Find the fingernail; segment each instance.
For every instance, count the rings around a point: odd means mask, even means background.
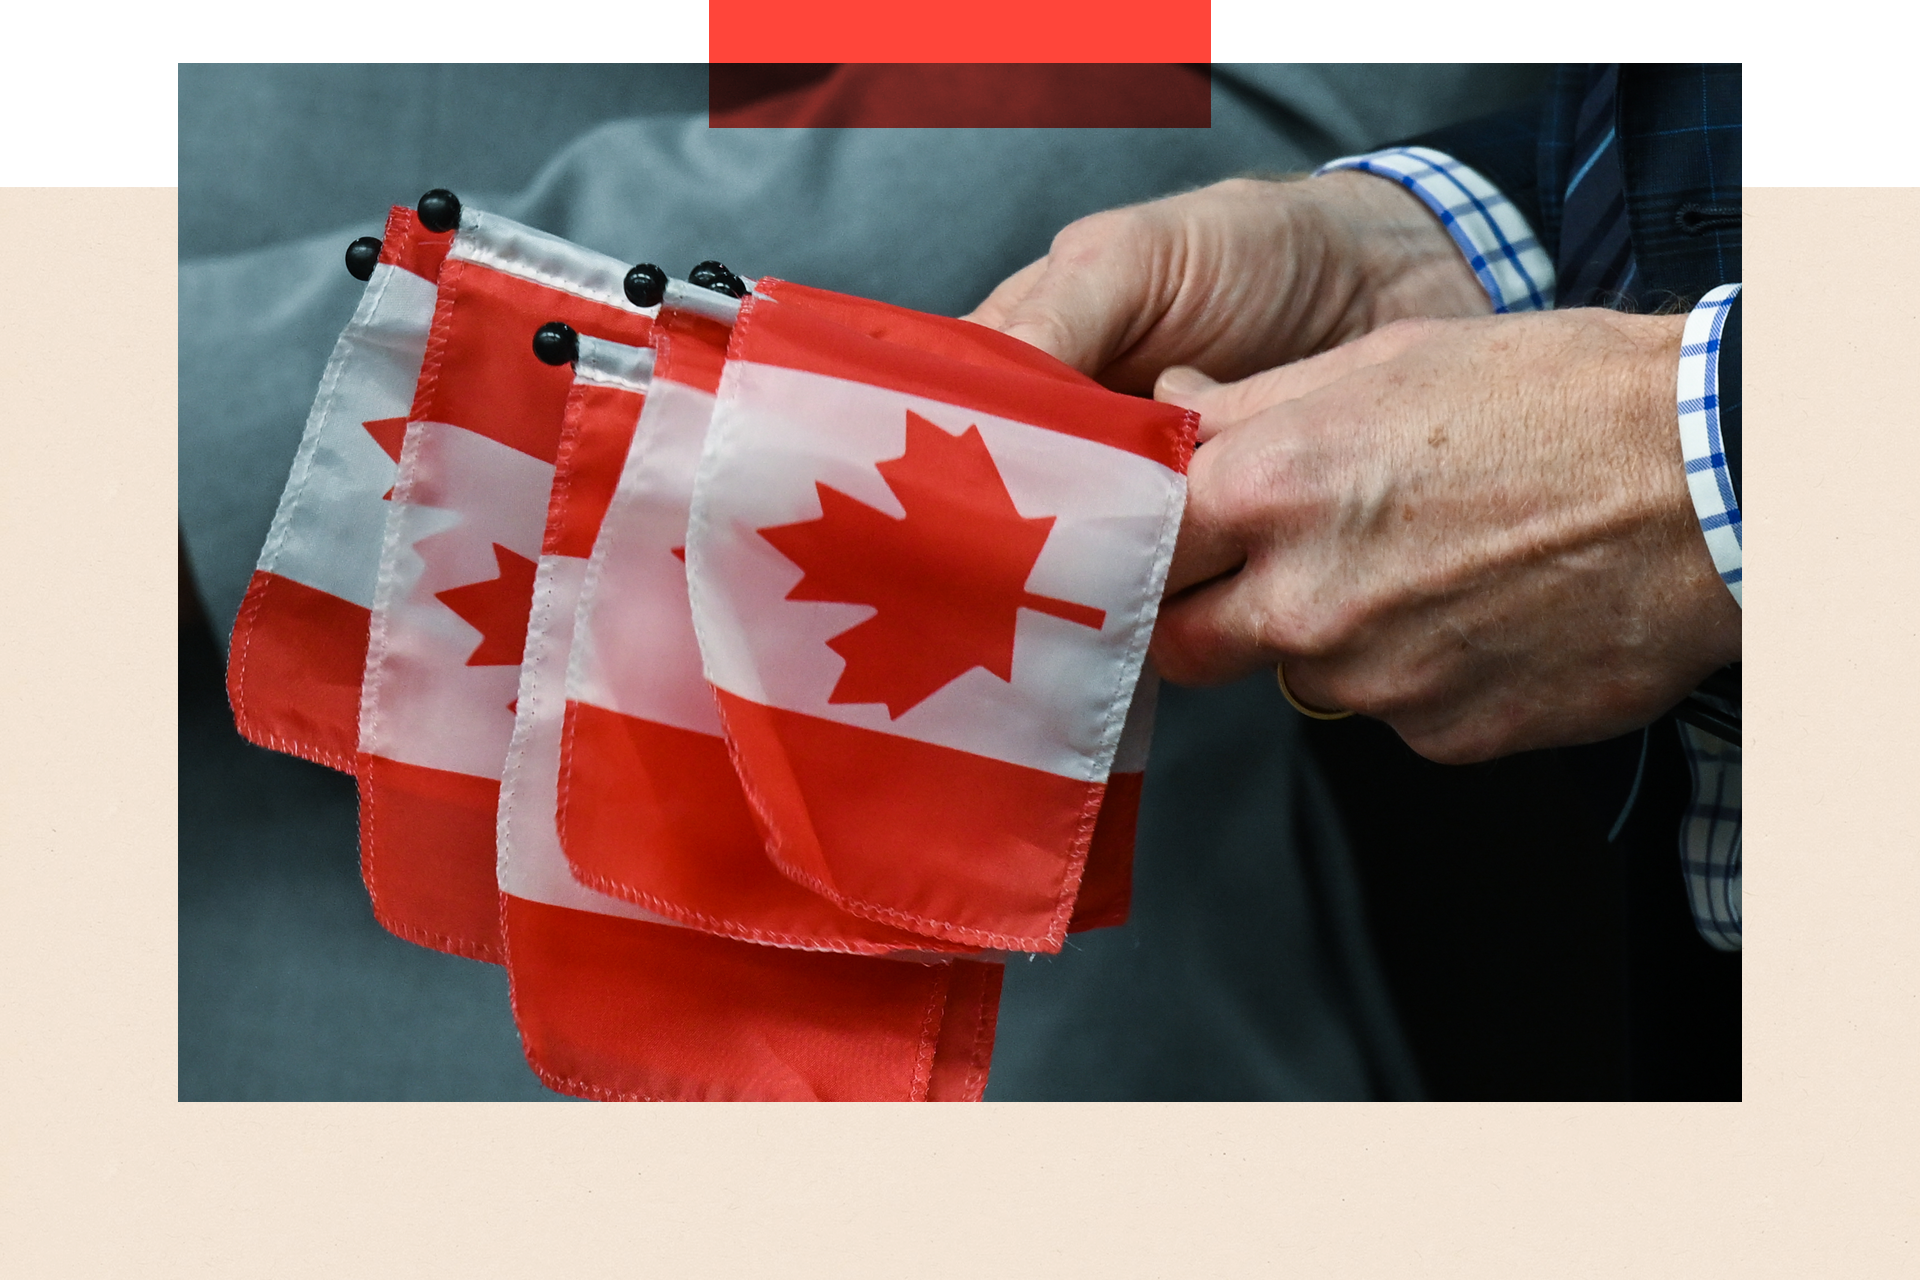
[[[1191,408],[1190,402],[1219,384],[1195,368],[1184,366],[1174,366],[1163,371],[1157,380],[1154,398]]]

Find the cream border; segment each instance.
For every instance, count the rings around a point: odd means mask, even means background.
[[[0,190],[8,269],[0,310],[0,525],[5,530],[7,724],[0,756],[0,952],[10,1044],[0,1058],[0,1233],[10,1275],[29,1277],[954,1276],[1890,1277],[1916,1274],[1920,972],[1920,787],[1912,784],[1917,610],[1900,537],[1920,449],[1909,379],[1920,329],[1920,191],[1749,190],[1748,521],[1754,614],[1747,795],[1756,835],[1747,887],[1747,1102],[1713,1105],[791,1107],[177,1104],[174,1096],[173,645],[174,193],[121,190]]]

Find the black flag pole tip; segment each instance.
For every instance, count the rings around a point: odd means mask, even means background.
[[[378,237],[360,237],[351,242],[345,251],[345,265],[350,275],[362,282],[369,281],[378,262],[383,243]]]
[[[657,306],[663,301],[668,278],[665,272],[655,264],[643,262],[635,265],[624,277],[624,290],[627,297],[636,307],[647,308]]]
[[[689,274],[688,281],[692,285],[710,290],[736,299],[744,297],[747,291],[744,282],[723,263],[713,260],[706,260],[696,265]]]
[[[415,209],[422,225],[430,232],[439,233],[453,230],[459,226],[462,207],[460,200],[453,192],[438,187],[423,194]]]
[[[557,321],[544,324],[535,331],[532,341],[533,354],[541,361],[551,366],[558,366],[571,363],[578,358],[578,334],[571,326]]]

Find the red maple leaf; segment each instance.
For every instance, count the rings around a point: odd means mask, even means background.
[[[403,417],[364,421],[362,425],[367,432],[397,464],[400,460],[408,419]]]
[[[518,665],[522,660],[536,574],[536,563],[495,542],[493,550],[499,572],[497,577],[437,592],[436,597],[483,636],[464,665]]]
[[[403,417],[363,421],[363,427],[396,464],[400,462],[408,419]],[[394,490],[390,488],[382,497],[383,501],[391,499]]]
[[[1104,624],[1104,611],[1028,592],[1025,586],[1054,523],[1054,516],[1026,517],[1018,512],[976,425],[956,437],[909,411],[904,455],[876,465],[905,512],[895,518],[825,484],[815,482],[823,514],[818,519],[760,529],[758,533],[805,572],[788,599],[860,604],[876,608],[876,614],[828,641],[847,664],[829,697],[830,703],[884,703],[893,719],[976,666],[1010,682],[1018,609],[1031,609],[1099,630]]]

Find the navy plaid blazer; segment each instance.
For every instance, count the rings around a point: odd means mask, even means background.
[[[1632,294],[1618,304],[1637,311],[1687,311],[1715,286],[1741,281],[1741,70],[1738,65],[1623,65],[1619,71],[1613,118],[1634,269]],[[1591,79],[1587,66],[1558,68],[1545,94],[1505,113],[1436,131],[1415,141],[1462,161],[1497,186],[1527,219],[1547,254],[1559,264],[1564,195],[1572,167],[1576,122]],[[1739,939],[1740,810],[1726,795],[1738,796],[1739,753],[1685,728],[1681,737],[1693,776],[1690,786],[1675,762],[1647,770],[1652,735],[1641,736],[1640,763],[1609,841],[1618,836],[1645,782],[1655,809],[1684,804],[1680,838],[1683,871],[1697,931],[1717,948]],[[1729,990],[1723,970],[1702,969],[1698,954],[1660,933],[1662,891],[1644,879],[1630,881],[1632,1036],[1648,1063],[1679,1059],[1678,1020],[1669,1024],[1675,991],[1701,1027],[1725,1025],[1724,1009],[1734,1008],[1733,1056],[1737,1060],[1737,968]],[[1718,355],[1719,427],[1736,496],[1741,476],[1741,304],[1737,297],[1728,310]],[[1572,749],[1575,771],[1599,796],[1625,759],[1603,745]],[[1730,695],[1708,683],[1717,710],[1738,714],[1737,674]],[[1723,916],[1729,883],[1733,886],[1731,930]],[[1661,838],[1644,825],[1630,843]]]
[[[1638,273],[1637,310],[1686,310],[1715,285],[1741,281],[1741,68],[1739,64],[1627,65],[1621,67],[1615,117],[1628,213],[1630,239]],[[1586,84],[1582,66],[1559,67],[1545,93],[1497,115],[1444,128],[1410,141],[1447,153],[1482,173],[1509,197],[1529,221],[1549,255],[1558,258],[1563,195],[1569,175],[1575,121]],[[1736,492],[1741,480],[1741,306],[1737,298],[1727,317],[1720,354],[1720,427]]]

